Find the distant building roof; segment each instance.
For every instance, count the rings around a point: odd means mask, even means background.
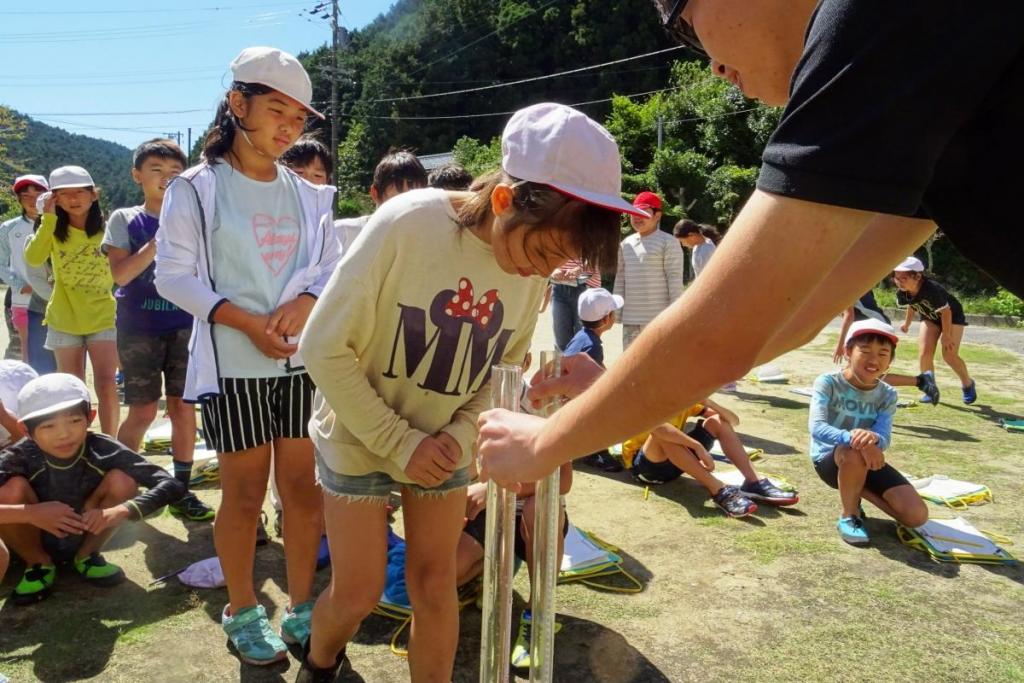
[[[424,155],[418,155],[418,158],[426,171],[430,171],[455,161],[454,156],[451,152]]]

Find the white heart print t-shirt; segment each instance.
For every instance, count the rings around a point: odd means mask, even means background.
[[[275,310],[286,285],[296,269],[307,266],[307,241],[310,237],[303,226],[296,179],[280,168],[276,180],[266,182],[253,180],[222,161],[213,167],[216,178],[215,214],[210,237],[212,273],[216,292],[238,306],[252,313],[269,314]],[[287,373],[273,360],[263,355],[242,331],[216,324],[213,328],[221,377],[276,377]]]

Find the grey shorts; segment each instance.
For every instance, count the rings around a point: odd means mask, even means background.
[[[53,350],[68,348],[76,348],[87,347],[90,343],[108,341],[117,343],[117,331],[114,327],[87,335],[78,335],[61,332],[47,326],[47,335],[44,345],[46,349]]]
[[[428,488],[416,484],[397,482],[388,474],[381,472],[374,472],[363,475],[347,475],[335,472],[328,467],[317,449],[316,452],[317,479],[324,491],[330,495],[347,499],[351,502],[372,502],[384,504],[388,501],[391,492],[404,488],[417,497],[442,497],[450,492],[469,486],[469,467],[457,469],[449,479],[436,487]]]

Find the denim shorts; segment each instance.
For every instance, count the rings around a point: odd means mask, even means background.
[[[87,335],[80,335],[61,332],[56,330],[48,326],[45,344],[45,349],[54,350],[65,348],[76,348],[87,347],[90,343],[109,341],[116,343],[117,337],[117,331],[114,327]]]
[[[468,467],[457,469],[448,480],[433,488],[423,487],[417,484],[397,482],[389,475],[383,472],[374,472],[363,475],[347,475],[335,472],[325,463],[319,451],[316,451],[317,480],[325,492],[333,496],[344,498],[351,502],[373,502],[384,504],[388,501],[391,492],[404,488],[417,497],[443,497],[450,492],[468,486],[470,479]]]

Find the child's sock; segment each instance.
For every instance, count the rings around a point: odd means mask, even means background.
[[[172,459],[175,479],[184,484],[187,490],[192,474],[193,463]]]

